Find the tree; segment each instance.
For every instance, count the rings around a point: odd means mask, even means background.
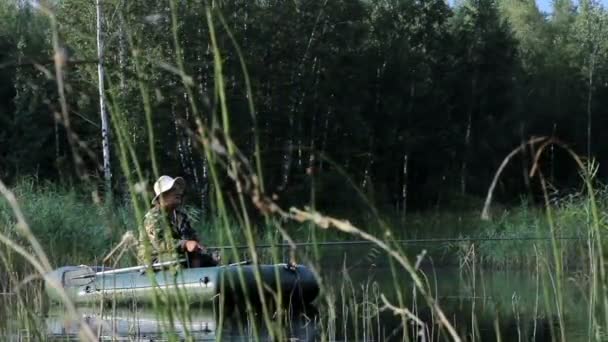
[[[592,113],[593,95],[596,84],[602,84],[606,79],[606,74],[608,63],[604,62],[608,56],[608,14],[601,8],[599,4],[590,0],[582,0],[580,8],[573,28],[574,41],[578,42],[578,59],[580,62],[580,69],[581,73],[586,80],[587,86],[586,112],[587,116],[587,141],[586,143],[587,157],[591,159],[592,153]]]
[[[518,68],[518,62],[516,45],[509,23],[500,17],[497,3],[492,0],[471,0],[463,3],[456,11],[452,23],[454,38],[457,44],[455,53],[456,57],[454,67],[457,71],[456,87],[460,90],[455,92],[452,101],[459,106],[456,110],[460,115],[461,132],[463,139],[460,173],[460,193],[466,195],[469,164],[473,155],[478,155],[477,161],[484,160],[479,156],[494,154],[492,150],[486,151],[482,150],[495,135],[493,133],[498,129],[504,129],[505,120],[509,121],[513,104],[514,90],[514,75]],[[483,164],[477,164],[478,169],[484,169]]]
[[[110,197],[111,191],[111,174],[110,151],[110,132],[105,100],[104,71],[104,49],[102,21],[102,15],[101,0],[96,0],[96,31],[98,67],[98,78],[99,98],[101,125],[102,150],[103,156],[103,169],[105,184],[105,189],[106,197]]]

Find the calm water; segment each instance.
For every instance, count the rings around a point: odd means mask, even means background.
[[[408,308],[429,324],[424,330],[428,339],[444,340],[445,334],[439,334],[431,314],[413,288],[408,276],[401,272],[394,279],[389,265],[383,257],[376,255],[369,256],[369,249],[347,250],[334,249],[325,256],[327,263],[323,268],[324,279],[334,300],[334,307],[337,317],[332,326],[327,321],[327,304],[317,301],[314,308],[304,313],[294,313],[290,324],[284,334],[292,341],[315,341],[328,334],[336,340],[401,340],[403,329],[400,318],[388,310],[376,315],[376,304],[382,304],[378,294],[384,293],[392,303],[397,304],[396,288],[400,291]],[[551,325],[557,330],[555,310],[547,306],[543,299],[543,284],[533,271],[486,270],[451,267],[425,267],[424,271],[433,294],[461,335],[470,339],[474,335],[477,340],[496,340],[495,331],[499,327],[503,341],[550,341]],[[215,340],[221,335],[221,340],[250,340],[252,333],[252,323],[236,314],[225,318],[221,327],[217,316],[208,308],[192,308],[190,319],[171,322],[158,317],[154,311],[144,308],[130,308],[106,309],[102,316],[96,308],[78,308],[78,318],[93,328],[94,332],[100,331],[106,340],[115,339],[149,341],[164,340],[168,331],[179,337],[191,336],[198,340]],[[43,337],[62,340],[77,338],[79,322],[66,317],[63,308],[54,307],[45,315],[42,336],[32,336],[23,325],[8,316],[2,334],[12,340],[37,340]],[[581,281],[572,279],[565,281],[564,297],[566,330],[569,341],[587,340],[587,316]],[[258,336],[263,340],[268,338],[268,331],[258,330]],[[409,325],[411,334],[416,334],[415,325]],[[261,317],[256,326],[264,326]],[[342,305],[350,301],[358,305]],[[372,317],[365,320],[366,313]]]
[[[158,317],[154,311],[142,309],[133,310],[122,308],[100,316],[98,311],[90,308],[78,308],[78,315],[90,326],[95,333],[101,328],[103,340],[124,339],[143,341],[162,341],[169,338],[164,332],[171,331],[173,336],[179,340],[190,337],[198,341],[213,341],[218,339],[235,341],[248,340],[253,336],[253,329],[246,321],[232,317],[226,318],[220,331],[218,327],[218,319],[212,310],[195,309],[191,311],[187,321],[177,319],[171,322],[165,319]],[[70,339],[77,339],[79,332],[78,322],[72,319],[66,319],[64,313],[58,311],[51,311],[46,321],[47,336],[51,339],[61,340]],[[306,324],[302,318],[294,321],[286,333],[286,337],[294,341],[314,341],[317,335],[314,324]],[[259,321],[257,336],[263,340],[271,339],[268,333]]]

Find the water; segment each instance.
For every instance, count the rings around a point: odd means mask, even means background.
[[[328,319],[327,301],[318,299],[313,308],[303,312],[294,312],[287,327],[283,331],[285,337],[291,341],[314,341],[323,336],[338,340],[402,340],[404,322],[390,310],[378,311],[383,305],[380,295],[384,294],[390,303],[398,305],[397,291],[402,295],[406,307],[426,323],[423,327],[417,326],[410,320],[405,323],[412,341],[421,333],[428,340],[447,340],[445,331],[440,331],[431,312],[405,272],[399,270],[394,278],[388,260],[378,253],[370,253],[369,247],[358,250],[334,249],[325,252],[322,273],[336,317],[333,321]],[[499,330],[503,341],[551,341],[551,327],[558,334],[557,316],[550,289],[544,279],[533,271],[525,271],[448,267],[434,267],[425,263],[423,269],[428,288],[464,340],[496,340],[496,331]],[[122,340],[155,341],[167,339],[167,331],[179,339],[189,337],[198,340],[250,340],[253,333],[253,322],[258,328],[257,335],[263,341],[271,338],[259,313],[253,320],[237,313],[227,317],[220,323],[218,315],[208,306],[191,308],[190,319],[171,321],[158,316],[151,308],[106,308],[102,314],[98,308],[79,308],[77,317],[66,317],[64,309],[53,306],[43,318],[41,335],[49,339],[78,339],[79,320],[90,326],[95,333],[101,332],[102,340]],[[585,285],[583,278],[571,275],[569,280],[564,281],[564,318],[568,341],[587,340],[587,306],[584,301]],[[28,339],[38,340],[21,323],[9,317],[2,333],[13,340]],[[544,301],[544,292],[549,289],[549,302]]]
[[[120,308],[100,315],[99,310],[92,308],[78,308],[78,319],[85,322],[94,333],[101,332],[102,340],[128,339],[142,341],[161,341],[169,339],[165,332],[170,331],[177,340],[182,340],[188,337],[198,341],[213,341],[218,339],[235,341],[249,340],[253,333],[253,328],[247,325],[245,319],[241,320],[236,317],[230,317],[223,322],[221,332],[218,326],[218,316],[210,309],[196,309],[191,311],[187,320],[177,319],[170,321],[159,316],[152,309],[136,309]],[[65,312],[57,310],[50,312],[46,320],[47,336],[52,339],[77,339],[80,331],[79,321],[72,318],[66,319]],[[294,320],[290,328],[286,330],[286,336],[293,341],[313,341],[316,335],[315,325],[309,325],[302,321]],[[269,340],[271,335],[260,324],[257,336],[262,340]]]

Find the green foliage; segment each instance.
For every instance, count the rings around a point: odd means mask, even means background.
[[[142,223],[136,222],[130,204],[117,201],[114,206],[108,207],[95,201],[89,189],[63,186],[31,178],[22,179],[11,189],[17,198],[26,220],[35,237],[39,240],[53,265],[58,266],[70,264],[101,264],[102,260],[121,239],[128,230],[137,235],[137,226]],[[208,246],[228,245],[228,241],[222,241],[220,230],[221,225],[219,217],[202,216],[200,209],[188,205],[185,209],[191,219],[193,227],[198,233],[202,243]],[[0,231],[21,244],[29,245],[15,225],[17,219],[5,198],[0,201]],[[237,244],[244,244],[245,238],[238,222],[230,222],[229,229],[233,234]],[[129,265],[136,250],[131,248],[132,253],[128,253],[122,263]],[[259,243],[269,243],[274,237],[261,235]],[[14,266],[15,270],[22,270],[18,267]],[[2,251],[6,250],[3,245]]]
[[[56,265],[90,262],[102,259],[122,233],[132,226],[132,215],[121,208],[111,211],[115,227],[109,226],[106,217],[105,209],[94,204],[90,197],[83,191],[72,190],[45,182],[41,183],[32,179],[19,181],[13,190],[19,201],[21,208],[32,231],[49,255],[50,260]],[[15,221],[12,211],[4,199],[0,204],[0,224],[4,233],[24,243],[26,243],[15,226]]]
[[[48,45],[45,36],[47,32],[47,20],[28,6],[20,7],[9,1],[0,5],[0,18],[6,18],[0,30],[0,60],[2,79],[9,82],[2,82],[0,113],[0,156],[2,160],[1,177],[10,179],[20,174],[35,174],[39,171],[53,167],[55,160],[53,138],[53,113],[49,109],[48,98],[53,92],[43,67],[35,70],[21,65],[29,63],[42,54],[47,54]]]
[[[458,203],[459,196],[482,196],[503,156],[529,136],[554,135],[582,152],[588,143],[592,154],[601,160],[607,151],[599,133],[608,122],[599,114],[608,95],[607,79],[605,10],[593,2],[583,2],[577,10],[569,0],[557,1],[552,17],[540,12],[533,1],[475,0],[458,2],[452,9],[440,0],[422,3],[410,0],[372,1],[254,1],[232,0],[217,2],[211,10],[221,55],[232,139],[246,158],[254,161],[255,141],[259,141],[266,189],[288,203],[309,203],[312,197],[327,210],[338,212],[363,205],[353,198],[352,184],[333,182],[345,173],[380,207],[414,209],[435,208],[438,203]],[[159,1],[103,2],[102,36],[111,122],[124,128],[123,138],[131,144],[145,179],[154,179],[152,161],[157,160],[160,173],[184,175],[192,186],[197,206],[208,210],[209,183],[207,163],[193,134],[197,118],[217,129],[221,124],[205,1],[176,2],[176,23],[167,4]],[[74,184],[77,177],[98,175],[101,146],[98,120],[95,8],[91,1],[61,1],[53,8],[58,28],[58,45],[71,61],[63,74],[68,108],[69,131],[61,114],[54,65],[47,63],[54,55],[49,17],[36,8],[16,2],[3,2],[1,15],[7,18],[0,26],[0,58],[2,78],[12,80],[0,87],[0,157],[2,179],[11,181],[27,175]],[[522,179],[520,170],[509,168],[499,184],[500,199],[511,200],[535,191]],[[543,162],[556,186],[572,186],[576,180],[568,161],[553,155]],[[118,166],[117,132],[112,132],[112,154],[115,192],[122,196],[126,176]],[[242,67],[234,43],[238,44],[248,71],[255,113],[250,112]],[[189,90],[184,87],[178,66],[183,65]],[[407,177],[404,172],[404,157],[408,159]],[[177,40],[172,39],[174,23]]]
[[[549,238],[551,234],[543,209],[531,209],[527,203],[523,203],[520,207],[507,211],[497,220],[489,224],[481,224],[478,229],[480,236],[491,238],[503,238],[520,237],[524,238],[537,237],[546,238],[546,240],[538,240],[522,241],[518,240],[506,241],[482,241],[479,245],[480,260],[486,264],[505,267],[521,266],[534,268],[538,261],[551,256],[552,248]],[[583,251],[586,247],[586,238],[590,233],[592,222],[590,218],[589,198],[585,195],[570,195],[552,200],[551,209],[555,226],[554,234],[558,238],[567,238],[558,241],[565,268],[578,269],[587,261]],[[608,211],[608,198],[605,190],[601,190],[596,193],[597,204],[600,212]],[[606,218],[602,216],[601,226],[606,226]]]

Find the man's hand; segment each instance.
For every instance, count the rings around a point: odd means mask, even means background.
[[[194,252],[199,251],[203,249],[197,241],[193,240],[187,240],[184,245],[185,250],[188,252]]]
[[[221,256],[219,252],[219,251],[216,250],[212,252],[211,255],[213,259],[216,263],[219,263],[221,260]]]

